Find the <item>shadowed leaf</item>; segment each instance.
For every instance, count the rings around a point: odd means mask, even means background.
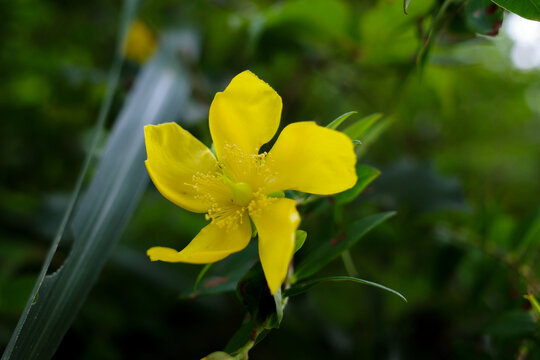
[[[398,296],[406,302],[407,302],[406,298],[403,295],[396,291],[380,284],[358,278],[347,276],[335,276],[331,277],[327,277],[315,279],[305,282],[295,284],[290,288],[285,291],[283,296],[286,297],[294,296],[303,293],[316,286],[326,282],[341,282],[343,281],[354,282],[378,288],[389,292],[394,294]]]
[[[304,261],[300,263],[295,272],[294,277],[297,281],[303,279],[315,273],[321,269],[327,264],[337,257],[344,251],[348,249],[358,242],[363,236],[376,226],[394,215],[396,212],[385,212],[366,217],[353,223],[346,231],[344,235],[326,242],[322,244],[306,257]]]

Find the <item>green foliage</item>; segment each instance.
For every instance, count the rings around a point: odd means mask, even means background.
[[[345,133],[354,140],[361,140],[365,135],[370,128],[379,120],[384,116],[382,114],[376,113],[377,114],[372,114],[365,117],[355,122],[344,130]]]
[[[296,28],[300,33],[309,31],[313,34],[332,39],[339,39],[346,35],[347,31],[347,6],[340,0],[314,0],[310,1],[300,0],[293,0],[278,5],[271,8],[264,16],[264,28],[269,29],[281,27],[289,27]]]
[[[93,283],[134,210],[148,181],[143,163],[145,153],[143,136],[140,130],[145,124],[169,121],[179,108],[178,96],[185,99],[188,94],[184,76],[179,66],[164,53],[154,59],[141,74],[141,80],[137,82],[109,138],[102,158],[93,179],[74,213],[71,224],[74,240],[72,250],[62,267],[52,274],[39,279],[25,311],[19,322],[19,326],[4,355],[4,359],[17,358],[31,359],[52,356],[81,306]],[[152,107],[159,110],[142,120],[138,116]],[[64,224],[57,235],[57,242],[63,236]],[[162,90],[159,98],[153,97],[153,93],[158,89]],[[170,71],[176,72],[176,76],[170,81]],[[70,218],[71,206],[64,219]],[[119,69],[114,69],[117,77]],[[52,247],[51,257],[56,247]],[[43,271],[48,270],[48,262]],[[130,24],[128,19],[123,24]],[[112,88],[109,93],[114,94]]]
[[[348,112],[340,116],[327,125],[326,127],[332,129],[336,129],[348,118],[352,115],[358,113],[355,111],[350,111],[352,112]]]
[[[540,21],[540,1],[536,0],[493,0],[493,2],[504,8],[509,11],[528,19]]]
[[[389,292],[394,294],[398,296],[406,302],[406,298],[401,294],[394,290],[379,284],[365,280],[348,276],[336,276],[332,277],[319,278],[308,281],[295,284],[290,288],[285,291],[284,296],[289,297],[298,295],[307,291],[311,288],[325,282],[335,282],[348,281],[370,286],[378,288]]]
[[[295,248],[294,252],[296,253],[297,252],[301,249],[305,242],[307,237],[307,233],[305,231],[301,230],[297,230],[295,236]]]
[[[362,164],[358,164],[356,167],[357,177],[358,175],[358,180],[354,187],[339,194],[335,196],[336,203],[340,205],[346,204],[356,199],[359,194],[374,180],[380,175],[380,171],[371,167]]]
[[[239,281],[254,264],[257,260],[257,244],[253,241],[248,247],[241,252],[232,255],[224,261],[217,264],[209,271],[209,265],[204,266],[197,277],[196,282],[193,288],[183,292],[180,298],[194,298],[200,296],[223,293],[224,292],[231,292],[236,290]],[[207,272],[215,274],[208,279],[203,281],[203,279]]]
[[[257,326],[261,326],[266,329],[278,328],[283,316],[283,303],[281,299],[281,291],[279,291],[273,296],[269,293],[261,264],[258,261],[238,282],[236,290],[237,297],[246,308],[250,316],[251,321]]]
[[[538,70],[522,72],[513,67],[510,57],[512,42],[502,30],[496,37],[503,10],[488,1],[294,1],[176,2],[163,0],[142,3],[138,14],[160,40],[160,47],[182,45],[169,53],[182,63],[190,94],[181,109],[182,95],[178,90],[168,115],[210,146],[206,111],[213,97],[237,73],[248,68],[268,81],[284,99],[282,122],[313,120],[322,125],[344,112],[331,126],[346,131],[357,143],[359,183],[352,189],[332,197],[296,197],[297,193],[277,194],[296,198],[302,218],[291,275],[279,301],[264,293],[255,240],[247,249],[207,268],[194,265],[149,263],[144,251],[158,242],[178,248],[185,246],[205,223],[204,217],[186,213],[164,200],[152,187],[143,195],[120,245],[112,248],[138,200],[138,191],[129,190],[140,178],[109,176],[119,191],[89,192],[103,168],[92,166],[80,184],[95,211],[76,206],[79,222],[66,221],[66,232],[50,262],[49,274],[60,268],[55,277],[81,279],[81,284],[57,305],[72,302],[63,317],[55,315],[63,330],[42,333],[42,345],[50,356],[78,308],[82,308],[55,355],[56,359],[197,358],[221,348],[238,359],[250,352],[253,358],[448,358],[471,359],[540,358],[538,342],[538,239],[540,228],[538,146]],[[2,179],[0,187],[0,347],[6,347],[29,297],[41,266],[69,203],[69,193],[91,147],[91,130],[107,89],[107,74],[118,26],[118,3],[101,1],[64,4],[30,0],[1,5],[2,70],[0,139]],[[144,73],[160,59],[142,66],[129,62],[123,67],[109,112],[90,164],[113,156],[103,150],[115,141],[114,116],[127,106],[137,85],[142,94],[131,115],[143,122],[151,112],[145,101],[161,97],[159,88]],[[345,279],[342,274],[353,271],[363,278],[394,287],[407,295],[408,304],[380,291],[369,291],[342,284],[314,285],[323,279]],[[100,236],[101,258],[79,256],[82,224],[93,227],[101,214],[107,223]],[[533,1],[493,1],[500,6],[527,18],[539,19]],[[117,162],[109,163],[111,175],[139,156],[137,150],[127,151],[134,134],[117,151]],[[249,290],[248,318],[233,293],[242,277]],[[392,209],[399,215],[370,229],[365,219],[374,220]],[[58,300],[43,286],[34,306]],[[109,252],[110,257],[85,303],[86,294]],[[67,269],[77,259],[87,275]],[[177,73],[174,66],[163,69],[163,80]],[[230,357],[219,351],[208,358]],[[281,326],[260,342],[272,327]],[[302,297],[290,295],[308,288]],[[346,112],[355,108],[360,116]]]
[[[3,355],[1,359],[22,358],[33,359],[41,356],[52,357],[86,296],[90,289],[90,285],[96,278],[99,270],[102,266],[110,247],[101,245],[95,239],[82,237],[76,244],[80,251],[74,251],[75,255],[70,256],[63,267],[54,273],[46,276],[48,270],[56,250],[70,219],[81,189],[82,181],[89,168],[89,164],[111,105],[113,95],[118,83],[122,56],[122,40],[133,15],[135,6],[134,2],[128,2],[124,9],[115,54],[115,59],[109,75],[106,98],[101,108],[89,155],[87,157],[69,204],[35,285]],[[103,206],[90,209],[81,205],[83,215],[97,222],[98,215]],[[84,248],[88,240],[90,247],[98,247],[97,257],[84,257]],[[111,227],[105,235],[112,236],[118,235]],[[98,188],[102,191],[109,187],[99,183]],[[123,204],[129,209],[134,207],[127,202]],[[118,144],[112,143],[110,147],[118,147]],[[94,200],[87,195],[86,199]],[[70,293],[76,296],[65,296]],[[101,202],[106,202],[107,196]],[[80,211],[74,216],[80,216]],[[76,230],[81,231],[80,225]],[[83,270],[78,270],[81,265]]]
[[[315,273],[346,250],[353,246],[356,243],[367,233],[376,226],[394,215],[396,212],[387,212],[369,216],[352,223],[346,230],[344,234],[341,234],[334,238],[324,242],[304,259],[296,269],[294,275],[295,281],[301,280]]]

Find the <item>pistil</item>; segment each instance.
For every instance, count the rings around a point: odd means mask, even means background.
[[[234,204],[241,206],[247,206],[253,198],[253,191],[250,185],[244,182],[240,182],[236,183],[230,180],[228,177],[224,176],[223,179],[224,181],[229,187],[232,199]]]

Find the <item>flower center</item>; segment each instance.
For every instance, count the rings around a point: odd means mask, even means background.
[[[224,181],[229,187],[231,194],[232,199],[234,204],[241,206],[247,206],[253,198],[253,191],[250,185],[244,182],[240,182],[236,183],[232,181],[225,176],[224,177]]]
[[[256,192],[265,188],[268,183],[272,180],[275,175],[268,164],[272,161],[267,153],[255,154],[248,154],[244,152],[236,145],[227,144],[224,147],[222,156],[219,163],[223,175],[229,179],[234,183],[239,184],[247,184],[239,187],[244,187],[249,186],[252,192]],[[231,186],[228,182],[227,185]]]
[[[220,162],[218,171],[211,173],[196,173],[188,185],[192,186],[196,192],[196,197],[208,202],[209,208],[205,219],[214,221],[216,225],[224,228],[233,229],[244,221],[247,215],[253,213],[261,211],[267,204],[274,200],[266,195],[266,185],[274,179],[274,174],[268,164],[271,160],[268,154],[245,154],[237,145],[226,145]]]

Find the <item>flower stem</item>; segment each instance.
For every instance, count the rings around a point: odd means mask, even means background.
[[[343,263],[349,276],[353,276],[354,277],[358,276],[358,271],[355,266],[351,255],[349,250],[346,250],[341,254]]]
[[[264,324],[253,329],[249,341],[240,348],[238,349],[232,354],[234,359],[239,360],[248,360],[248,354],[251,349],[255,344],[258,337],[264,330]]]

